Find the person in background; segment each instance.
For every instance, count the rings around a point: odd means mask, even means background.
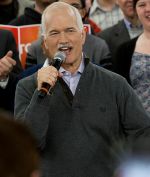
[[[137,96],[124,78],[116,74],[94,64],[86,57],[82,51],[86,36],[81,16],[76,8],[64,2],[55,2],[46,8],[42,15],[42,33],[49,60],[46,60],[43,67],[36,73],[19,81],[16,91],[15,104],[15,116],[18,121],[22,121],[28,125],[36,138],[38,147],[41,151],[42,163],[41,165],[43,177],[111,177],[116,166],[116,161],[111,151],[112,145],[119,139],[129,139],[138,135],[141,137],[150,135],[150,120]],[[58,51],[62,53],[66,56],[64,61],[58,71],[53,65],[49,65]],[[43,98],[41,94],[41,89],[44,83],[50,84],[50,91]]]
[[[136,10],[138,16],[143,26],[143,33],[139,36],[121,45],[118,49],[116,53],[116,62],[115,67],[116,65],[115,71],[119,74],[126,78],[127,80],[131,85],[136,93],[139,97],[148,114],[150,115],[150,50],[149,46],[150,42],[150,28],[149,17],[148,15],[150,11],[150,0],[133,0],[134,6]]]
[[[133,6],[133,0],[117,0],[117,2],[124,15],[124,18],[115,25],[107,29],[100,32],[98,36],[105,40],[107,43],[109,47],[112,57],[112,61],[114,68],[116,58],[115,55],[116,52],[118,47],[123,43],[129,40],[134,38],[140,34],[143,30],[142,25],[139,20],[136,12],[134,7]]]
[[[93,20],[101,29],[102,30],[103,30],[114,25],[118,23],[119,20],[123,19],[123,15],[121,10],[116,2],[116,0],[94,0],[90,9],[89,16],[89,18]]]
[[[22,67],[20,62],[17,48],[15,40],[12,33],[9,31],[0,29],[0,34],[1,38],[0,43],[0,108],[2,108],[8,111],[9,111],[13,112],[14,108],[14,100],[16,84],[18,79],[18,75],[22,72]]]
[[[34,6],[34,0],[18,0],[19,5],[19,9],[18,16],[22,15],[23,13],[24,15],[24,10],[27,6],[28,7]]]
[[[0,24],[7,24],[18,16],[22,15],[25,7],[28,7],[32,5],[33,3],[32,1],[26,0],[1,0],[0,3]]]
[[[93,2],[93,0],[85,0],[86,6],[86,11],[89,12]]]
[[[19,26],[26,25],[37,24],[41,24],[41,15],[44,10],[47,6],[53,2],[57,1],[55,0],[36,0],[34,1],[35,3],[33,7],[29,7],[25,8],[24,13],[24,14],[16,18],[9,23],[9,25]]]
[[[89,18],[89,10],[87,10],[86,4],[86,0],[81,0],[76,3],[78,4],[82,5],[78,7],[78,6],[74,6],[79,10],[80,13],[84,24],[90,24],[91,28],[91,33],[95,35],[97,35],[101,30],[101,29],[94,21]],[[70,0],[70,3],[68,0],[69,5],[70,4],[72,3],[73,4]],[[76,4],[75,2],[75,5],[76,5]]]
[[[8,114],[5,113],[0,111],[0,142],[1,140],[0,147],[0,173],[1,177],[40,177],[39,166],[40,166],[40,162],[39,153],[36,147],[36,142],[28,128],[24,125],[14,120],[14,118]]]

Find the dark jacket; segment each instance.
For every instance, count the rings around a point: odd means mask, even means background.
[[[124,20],[122,20],[118,22],[119,23],[109,28],[104,30],[101,32],[100,32],[98,36],[105,40],[108,45],[109,48],[112,56],[112,60],[113,64],[115,62],[115,58],[114,56],[116,51],[118,47],[118,46],[127,41],[131,39],[130,38],[128,31],[124,22]]]
[[[42,161],[42,177],[111,177],[115,168],[115,164],[116,160],[112,153],[112,146],[117,143],[117,140],[123,137],[130,138],[136,135],[144,136],[145,130],[150,136],[150,120],[137,97],[132,89],[122,77],[103,68],[96,66],[92,63],[88,63],[85,68],[80,78],[74,97],[66,83],[60,78],[56,84],[51,95],[47,95],[43,98],[38,97],[39,92],[37,89],[37,76],[36,74],[21,80],[17,86],[15,108],[15,117],[20,120],[25,121],[31,129],[38,142],[38,147],[41,151]],[[119,156],[117,151],[117,157]]]
[[[36,24],[40,24],[41,22],[41,14],[34,10],[33,8],[28,7],[26,8],[25,9],[24,14],[19,17],[18,17],[10,22],[9,25],[20,26],[25,25]]]
[[[0,5],[0,24],[7,24],[12,20],[17,17],[19,10],[19,5],[18,0],[12,0],[12,2],[6,5],[7,4],[3,5]]]
[[[130,69],[132,56],[135,49],[136,42],[138,38],[138,37],[135,38],[126,42],[119,46],[118,50],[117,51],[115,57],[114,55],[115,59],[114,68],[115,68],[115,72],[121,75],[126,78],[129,83],[131,84],[129,73],[130,73]]]
[[[17,79],[18,74],[22,71],[22,67],[20,62],[18,52],[17,50],[15,41],[13,36],[11,32],[6,30],[1,30],[0,28],[0,34],[1,38],[0,43],[0,59],[5,56],[8,51],[11,50],[13,51],[13,59],[16,60],[17,64],[15,65],[13,69],[9,75],[9,81],[5,89],[4,89],[0,87],[0,108],[1,108],[5,109],[9,111],[13,111],[14,103],[14,98],[16,85]]]

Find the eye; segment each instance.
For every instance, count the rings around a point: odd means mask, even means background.
[[[144,7],[145,5],[145,3],[137,3],[137,7]]]
[[[66,28],[66,32],[70,33],[75,32],[77,31],[73,28],[68,28],[67,30]]]
[[[54,36],[60,33],[56,31],[52,31],[50,32],[49,32],[48,36]]]

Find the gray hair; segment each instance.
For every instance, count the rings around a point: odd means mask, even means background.
[[[54,8],[52,7],[59,9],[59,7],[60,5],[64,7],[68,7],[68,9],[72,10],[74,14],[74,15],[76,18],[78,27],[80,31],[82,31],[84,27],[83,25],[82,18],[80,14],[76,8],[66,3],[62,2],[54,2],[54,3],[48,6],[44,11],[42,15],[41,24],[41,34],[44,35],[45,35],[46,29],[45,25],[45,21],[46,17],[45,19],[48,10],[51,8]],[[62,10],[61,8],[60,10]]]

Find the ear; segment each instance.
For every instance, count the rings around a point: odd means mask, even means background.
[[[41,37],[42,43],[41,41],[42,48],[47,49],[48,49],[48,47],[46,37],[47,36],[43,35]]]
[[[43,42],[43,47],[46,49],[48,49],[47,40],[45,38]]]
[[[86,32],[84,28],[83,29],[81,34],[82,36],[82,44],[84,45],[86,37]]]

